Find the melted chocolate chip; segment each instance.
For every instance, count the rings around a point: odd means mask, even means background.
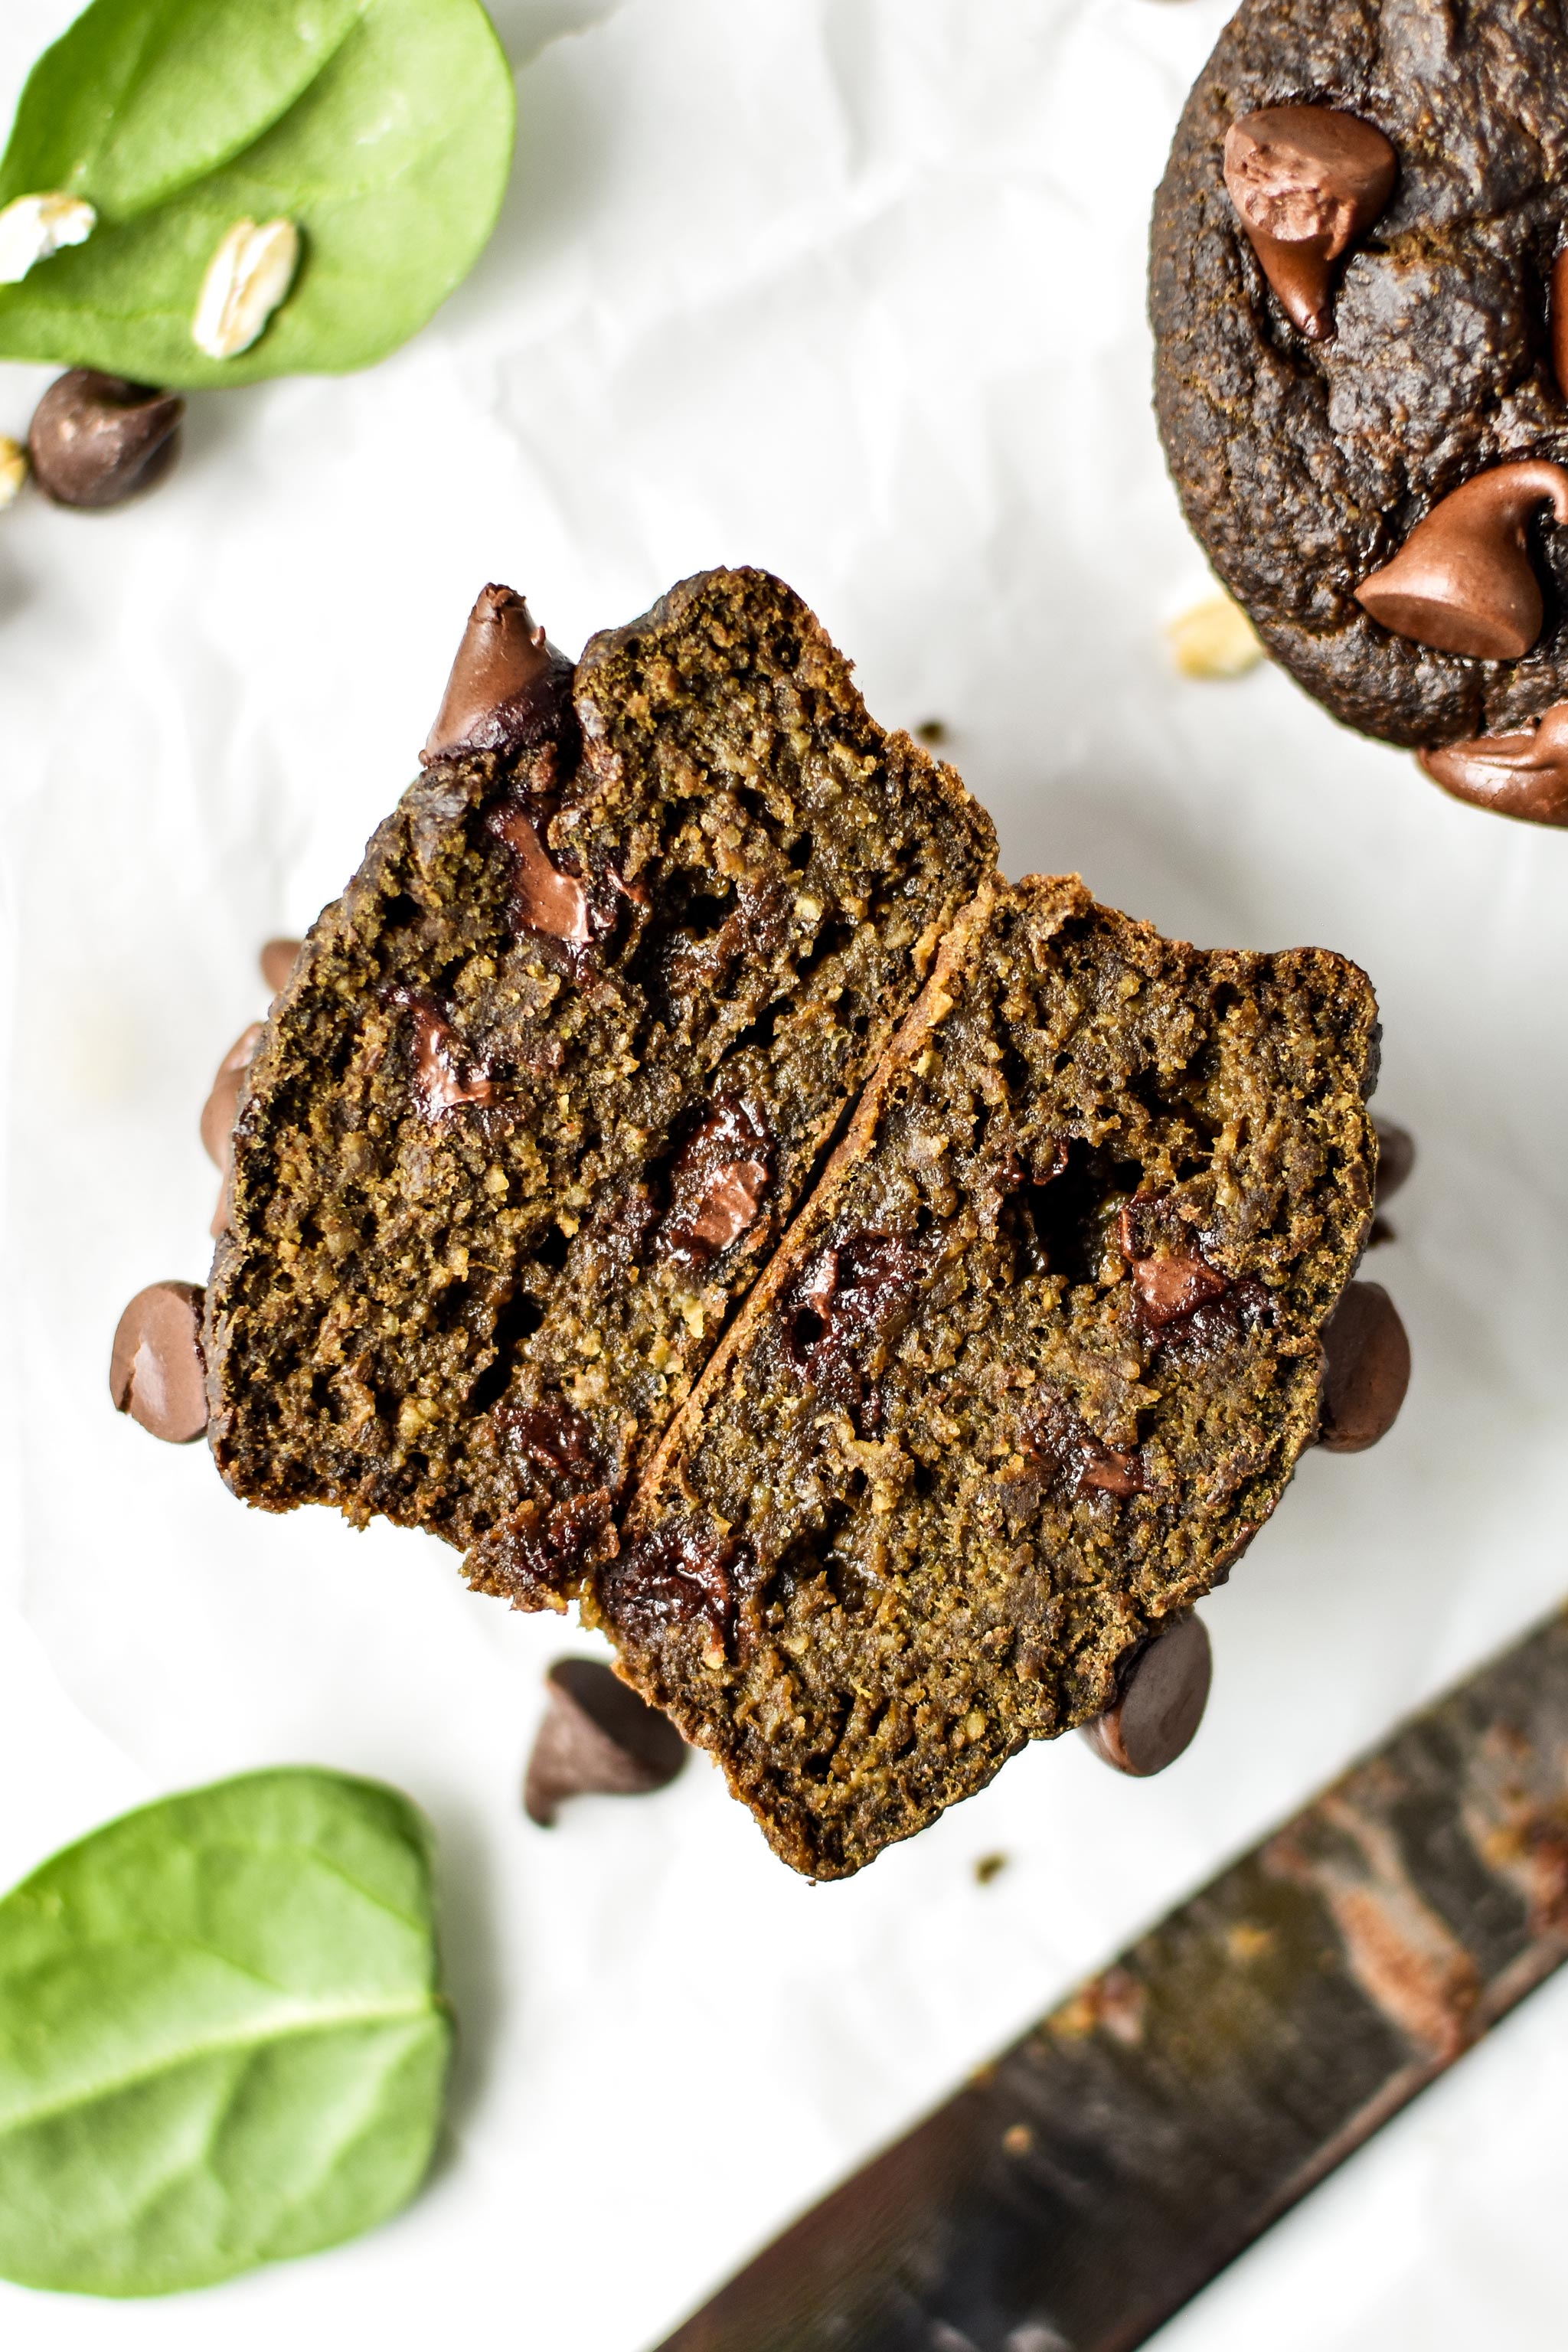
[[[422,766],[468,750],[509,752],[542,740],[558,727],[570,699],[574,667],[547,640],[542,627],[535,627],[524,599],[504,585],[491,583],[482,590],[471,611],[436,719],[420,757]]]
[[[602,1469],[589,1423],[563,1401],[537,1406],[514,1405],[503,1408],[496,1416],[497,1425],[507,1441],[530,1463],[556,1474],[564,1483],[577,1487],[600,1483]]]
[[[514,801],[493,810],[486,822],[511,852],[513,869],[511,916],[515,926],[578,946],[588,941],[593,932],[589,898],[583,880],[553,866],[542,845],[536,819]]]
[[[668,1227],[668,1249],[676,1262],[702,1266],[743,1234],[755,1221],[770,1179],[773,1146],[763,1112],[740,1097],[725,1096],[717,1099],[682,1146],[670,1170],[671,1202]]]
[[[828,1400],[857,1414],[864,1409],[868,1430],[880,1426],[880,1403],[874,1390],[868,1397],[866,1357],[886,1349],[906,1321],[925,1268],[920,1251],[897,1236],[864,1231],[820,1253],[803,1274],[784,1308],[784,1353],[793,1370]]]
[[[537,1734],[527,1769],[523,1802],[529,1817],[541,1826],[553,1826],[561,1802],[585,1794],[636,1795],[652,1792],[669,1784],[682,1769],[689,1750],[676,1727],[596,1660],[574,1658],[557,1661],[547,1673],[550,1706]]]
[[[602,1538],[612,1542],[610,1497],[602,1489],[551,1506],[533,1500],[521,1506],[476,1544],[466,1566],[470,1582],[480,1589],[504,1594],[518,1610],[562,1609],[604,1547]]]
[[[412,1086],[417,1106],[426,1117],[436,1121],[452,1110],[467,1107],[489,1107],[505,1098],[505,1087],[469,1060],[455,1028],[426,997],[414,990],[398,986],[387,992],[384,1002],[409,1013],[414,1036],[414,1069]]]
[[[610,1564],[599,1579],[599,1594],[605,1614],[636,1636],[648,1641],[666,1629],[703,1619],[721,1643],[734,1628],[736,1608],[749,1564],[738,1545],[706,1520],[667,1517],[654,1531]]]
[[[1194,1250],[1172,1250],[1163,1255],[1144,1251],[1140,1241],[1142,1213],[1154,1207],[1153,1200],[1130,1202],[1121,1213],[1118,1244],[1130,1266],[1141,1322],[1146,1330],[1157,1335],[1210,1303],[1223,1298],[1232,1286],[1231,1280]]]
[[[29,427],[29,453],[37,486],[55,502],[73,508],[97,509],[113,506],[153,486],[169,471],[178,452],[184,402],[179,395],[89,369],[76,367],[58,378],[43,395]]]
[[[1100,1492],[1121,1499],[1146,1491],[1145,1471],[1139,1453],[1112,1448],[1096,1435],[1064,1400],[1053,1394],[1040,1397],[1019,1432],[1019,1444],[1026,1457],[1040,1465],[1047,1482],[1063,1487],[1071,1500],[1086,1493]]]

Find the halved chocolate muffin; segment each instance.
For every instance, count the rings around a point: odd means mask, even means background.
[[[212,1452],[235,1493],[269,1509],[315,1502],[426,1528],[468,1550],[471,1580],[528,1606],[560,1605],[614,1540],[614,1513],[807,1187],[956,915],[994,865],[994,828],[953,772],[870,720],[846,663],[795,593],[760,571],[720,571],[680,584],[639,622],[595,638],[574,671],[509,590],[488,589],[477,606],[420,778],[373,839],[358,875],[313,928],[247,1069],[205,1322]]]
[[[1217,1582],[1270,1512],[1319,1427],[1323,1334],[1368,1236],[1377,1150],[1366,1101],[1376,1076],[1376,1006],[1365,975],[1330,952],[1204,953],[1100,906],[1072,877],[987,885],[960,919],[824,1177],[654,1459],[585,1608],[615,1638],[623,1672],[716,1758],[784,1860],[815,1877],[845,1876],[981,1786],[1026,1741],[1089,1722],[1113,1703],[1131,1655]]]

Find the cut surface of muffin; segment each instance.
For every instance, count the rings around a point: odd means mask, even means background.
[[[1318,1423],[1321,1329],[1352,1271],[1369,1227],[1376,1147],[1364,1101],[1375,1075],[1376,1009],[1365,975],[1331,953],[1203,953],[1099,906],[1075,877],[989,885],[960,919],[816,1190],[657,1454],[587,1606],[616,1639],[623,1673],[715,1756],[783,1858],[814,1877],[844,1876],[981,1786],[1026,1741],[1084,1723],[1106,1707],[1131,1648],[1211,1589],[1272,1510]]]
[[[314,926],[248,1067],[205,1316],[211,1446],[225,1480],[245,1500],[280,1510],[309,1501],[423,1527],[468,1549],[470,1579],[526,1605],[558,1604],[610,1549],[618,1505],[797,1203],[954,919],[994,865],[994,833],[953,772],[870,720],[845,663],[798,597],[762,572],[732,570],[683,583],[638,623],[593,639],[574,672],[558,656],[494,744],[437,756],[376,834],[350,887]]]

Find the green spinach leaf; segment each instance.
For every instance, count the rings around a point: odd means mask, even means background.
[[[391,1789],[318,1769],[267,1770],[155,1803],[108,1825],[47,1863],[0,1903],[0,2274],[28,2285],[115,2296],[154,2294],[209,2284],[258,2264],[333,2244],[390,2216],[414,2194],[427,2168],[439,2123],[452,2027],[437,1987],[428,1831],[412,1805]]]
[[[339,372],[370,363],[415,333],[472,266],[494,226],[510,162],[516,105],[510,70],[478,0],[96,0],[33,68],[0,169],[0,208],[22,195],[58,190],[93,205],[99,223],[88,241],[38,262],[20,283],[0,287],[0,356],[88,365],[170,386],[234,383],[289,372]],[[302,234],[303,257],[291,291],[257,343],[227,361],[205,357],[190,334],[205,272],[223,236],[237,219],[290,218]]]

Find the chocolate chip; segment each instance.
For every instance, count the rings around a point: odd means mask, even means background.
[[[1225,1295],[1231,1287],[1230,1280],[1194,1250],[1172,1250],[1162,1255],[1144,1249],[1140,1241],[1140,1227],[1144,1214],[1157,1206],[1156,1200],[1135,1201],[1121,1209],[1119,1223],[1119,1245],[1130,1267],[1141,1321],[1146,1329],[1157,1333]]]
[[[264,1024],[254,1022],[243,1032],[220,1064],[200,1118],[200,1138],[211,1161],[226,1174],[232,1156],[232,1133],[246,1071],[253,1058]]]
[[[1519,660],[1528,654],[1541,634],[1545,614],[1542,594],[1527,543],[1526,528],[1536,508],[1548,501],[1559,524],[1568,523],[1568,468],[1542,460],[1525,460],[1490,467],[1444,498],[1415,528],[1391,562],[1373,572],[1354,593],[1371,616],[1395,634],[1438,650],[1483,659]]]
[[[58,378],[40,400],[29,429],[29,452],[37,486],[55,502],[79,509],[111,507],[154,485],[168,472],[177,454],[185,402],[177,395],[89,369],[77,367]]]
[[[704,1619],[721,1641],[732,1630],[739,1594],[749,1565],[734,1541],[706,1520],[667,1514],[658,1527],[608,1565],[599,1580],[599,1596],[607,1617],[646,1640],[668,1627]]]
[[[1411,1373],[1411,1354],[1407,1335],[1391,1298],[1379,1284],[1357,1281],[1348,1286],[1321,1335],[1324,1360],[1319,1442],[1331,1453],[1355,1453],[1375,1444],[1393,1425],[1403,1403]]]
[[[259,951],[258,963],[264,984],[273,996],[280,992],[291,975],[302,944],[298,939],[279,938],[268,940]]]
[[[398,987],[386,991],[384,1002],[409,1013],[414,1038],[413,1090],[417,1106],[426,1118],[436,1121],[448,1112],[466,1106],[487,1108],[504,1097],[504,1087],[470,1061],[453,1024],[418,990]]]
[[[518,1610],[563,1609],[605,1547],[604,1538],[613,1544],[609,1495],[603,1489],[552,1505],[532,1499],[518,1507],[476,1544],[464,1566],[471,1586],[508,1598]]]
[[[513,864],[511,917],[518,929],[531,929],[576,945],[588,941],[592,932],[588,895],[582,879],[555,866],[544,849],[533,819],[517,803],[505,803],[489,816],[489,827],[511,850]]]
[[[747,1231],[755,1221],[770,1179],[773,1146],[763,1111],[738,1096],[725,1096],[710,1107],[678,1153],[670,1171],[671,1201],[667,1245],[676,1261],[703,1265]]]
[[[880,1426],[879,1401],[868,1383],[912,1309],[925,1265],[919,1250],[894,1235],[862,1231],[819,1253],[799,1279],[784,1309],[784,1345],[786,1362],[828,1401],[866,1418],[865,1434]]]
[[[207,1421],[205,1363],[200,1338],[204,1295],[201,1286],[171,1279],[156,1283],[137,1293],[121,1314],[112,1342],[110,1383],[114,1404],[154,1436],[174,1444],[190,1444],[204,1435]]]
[[[1019,1428],[1018,1444],[1026,1459],[1038,1463],[1047,1480],[1073,1500],[1087,1492],[1102,1492],[1121,1500],[1147,1490],[1141,1454],[1108,1446],[1062,1398],[1053,1392],[1041,1394]],[[1021,1482],[1020,1501],[1027,1495],[1027,1478]]]
[[[422,766],[463,751],[512,751],[551,733],[569,696],[573,667],[533,623],[524,599],[504,585],[491,583],[482,590],[471,611],[437,717],[420,757]]]
[[[1212,1653],[1205,1627],[1194,1614],[1183,1615],[1155,1636],[1138,1646],[1120,1671],[1118,1696],[1110,1708],[1082,1728],[1082,1735],[1101,1759],[1131,1777],[1150,1777],[1164,1769],[1184,1752],[1197,1731],[1206,1706],[1212,1680]]]
[[[1379,1118],[1374,1122],[1378,1143],[1378,1161],[1374,1188],[1374,1201],[1380,1208],[1404,1187],[1414,1168],[1416,1153],[1415,1141],[1409,1131],[1389,1119]]]
[[[568,1485],[577,1486],[600,1483],[602,1471],[591,1427],[584,1416],[562,1401],[535,1406],[515,1405],[502,1408],[495,1418],[504,1438],[531,1464],[554,1473]]]
[[[1526,822],[1558,826],[1568,825],[1568,701],[1551,705],[1533,730],[1460,740],[1417,754],[1421,768],[1451,796],[1500,814]]]
[[[1372,226],[1387,205],[1398,173],[1396,152],[1384,134],[1357,116],[1333,109],[1310,105],[1262,110],[1234,121],[1224,142],[1224,172],[1226,187],[1268,282],[1296,326],[1310,340],[1324,340],[1333,333],[1331,298],[1338,264],[1353,240]]]
[[[527,1769],[523,1800],[528,1816],[541,1826],[553,1826],[562,1801],[584,1794],[635,1795],[652,1792],[669,1784],[682,1769],[689,1750],[677,1727],[597,1661],[574,1658],[557,1661],[548,1671],[549,1708],[537,1734]]]

